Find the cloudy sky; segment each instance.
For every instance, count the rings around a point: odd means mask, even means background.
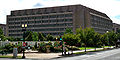
[[[6,24],[6,15],[10,15],[10,11],[15,10],[26,9],[37,8],[48,7],[57,6],[72,5],[77,4],[81,4],[83,5],[99,11],[105,13],[112,19],[114,23],[116,23],[120,24],[120,0],[1,0],[0,3],[0,23],[5,24]]]

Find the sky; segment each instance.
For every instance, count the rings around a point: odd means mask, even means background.
[[[9,13],[14,10],[28,9],[37,8],[49,7],[58,6],[71,5],[80,4],[96,10],[104,13],[108,15],[113,22],[113,23],[117,23],[120,24],[120,0],[1,0],[0,3],[0,23],[5,24],[6,24],[6,16],[11,14]]]

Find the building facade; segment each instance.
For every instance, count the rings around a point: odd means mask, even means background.
[[[3,30],[3,34],[6,35],[6,25],[4,24],[0,24],[0,28]]]
[[[94,28],[96,32],[103,33],[107,32],[105,31],[110,31],[112,30],[111,26],[112,28],[112,21],[107,15],[103,13],[90,8],[86,7],[82,5],[70,5],[66,6],[50,7],[44,8],[28,9],[23,10],[19,10],[11,11],[11,14],[9,15],[7,15],[7,35],[9,36],[18,37],[22,37],[22,29],[21,25],[23,24],[27,24],[29,26],[25,29],[27,29],[27,31],[40,32],[46,34],[58,35],[62,35],[65,32],[66,28],[71,28],[74,33],[75,33],[76,29],[76,28],[80,28],[80,27],[84,28],[89,27]]]
[[[116,31],[120,30],[120,24],[114,23],[113,24],[113,31],[118,32]]]

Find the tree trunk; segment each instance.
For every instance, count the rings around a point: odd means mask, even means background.
[[[85,45],[85,53],[86,51],[86,43]]]

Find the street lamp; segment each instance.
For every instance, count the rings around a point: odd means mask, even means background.
[[[1,45],[2,47],[2,42],[0,37]]]
[[[57,43],[57,39],[58,39],[56,36],[56,41]]]
[[[27,24],[22,24],[22,28],[23,34],[23,43],[24,45],[25,41],[25,34],[24,36],[27,26]],[[25,49],[25,46],[23,45],[23,55],[22,58],[25,58],[25,51],[24,53]]]
[[[62,36],[60,34],[60,39],[62,46],[62,56],[63,54],[63,43]]]

